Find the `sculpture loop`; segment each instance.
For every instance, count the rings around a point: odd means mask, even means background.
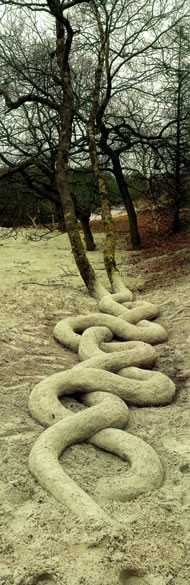
[[[158,308],[151,303],[134,301],[132,292],[122,286],[122,290],[111,295],[106,293],[99,301],[99,313],[91,313],[74,317],[69,317],[59,322],[54,329],[54,337],[66,347],[78,353],[80,362],[71,369],[50,376],[35,386],[29,397],[29,409],[32,416],[41,424],[48,427],[38,438],[31,451],[29,458],[29,470],[37,477],[40,484],[58,500],[66,505],[87,524],[111,523],[111,520],[99,504],[83,491],[64,471],[58,461],[60,454],[69,446],[82,441],[86,441],[95,446],[111,453],[130,463],[130,469],[120,476],[107,479],[102,478],[97,485],[97,493],[106,498],[124,501],[134,498],[142,493],[159,487],[163,478],[162,464],[155,450],[141,439],[123,430],[127,426],[128,414],[128,403],[143,406],[165,405],[171,401],[175,393],[175,385],[166,375],[152,370],[156,357],[156,353],[152,345],[167,340],[167,334],[164,328],[150,320],[158,316]],[[63,406],[59,400],[59,396],[76,394],[80,392],[80,400],[88,407],[75,415]]]

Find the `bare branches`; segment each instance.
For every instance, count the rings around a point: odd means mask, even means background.
[[[142,148],[147,147],[151,173],[158,158],[163,169],[163,156],[174,157],[174,149],[172,142],[176,129],[175,96],[173,92],[173,106],[163,106],[169,80],[176,75],[176,53],[170,36],[172,30],[177,30],[183,21],[188,20],[190,13],[188,0],[127,0],[65,0],[17,1],[4,1],[0,5],[18,7],[18,15],[22,7],[26,18],[25,23],[21,17],[1,37],[1,65],[2,79],[0,92],[7,109],[6,117],[2,108],[1,128],[3,137],[1,161],[12,169],[16,164],[39,158],[55,175],[57,154],[62,140],[60,168],[67,167],[89,166],[89,149],[87,137],[87,123],[91,122],[91,128],[100,170],[106,166],[113,170],[113,159],[119,157],[121,168],[128,169],[142,169]],[[55,24],[54,33],[42,32],[42,25],[38,36],[38,26],[34,16],[39,11],[46,11],[52,18],[48,21]],[[32,10],[31,22],[34,26],[33,33],[28,36],[29,27],[25,30],[27,20],[26,15]],[[187,129],[187,111],[181,120]],[[189,77],[183,72],[180,79],[185,86],[184,76]],[[169,151],[165,146],[169,139],[170,143]]]
[[[72,0],[69,2],[65,3],[64,0],[61,3],[63,10],[67,10],[72,7],[77,5],[87,3],[89,4],[91,1],[92,0]]]
[[[7,170],[1,172],[0,175],[0,180],[5,178],[16,173],[23,171],[29,167],[34,166],[34,167],[38,167],[44,171],[45,172],[49,171],[48,170],[48,166],[43,163],[40,159],[34,157],[33,159],[32,157],[29,159],[21,162],[15,165],[11,165]],[[0,157],[2,161],[8,163],[7,159],[2,155],[4,154],[0,154]]]
[[[54,110],[59,111],[59,106],[54,102],[53,102],[47,98],[33,94],[29,94],[21,96],[16,100],[12,101],[8,92],[4,89],[0,87],[0,94],[4,97],[6,105],[9,111],[13,110],[18,108],[27,102],[32,102],[39,103],[43,105],[45,105]]]

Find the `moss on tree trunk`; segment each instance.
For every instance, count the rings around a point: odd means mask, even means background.
[[[113,276],[116,270],[115,254],[116,238],[116,230],[111,213],[110,203],[108,198],[107,187],[103,176],[99,168],[98,158],[97,154],[95,133],[95,129],[93,121],[89,121],[88,126],[88,135],[89,149],[91,158],[92,168],[98,187],[99,192],[101,200],[101,206],[102,218],[104,226],[105,235],[104,256],[104,262],[105,266],[110,282],[113,283]]]
[[[72,126],[74,111],[74,105],[72,85],[69,63],[69,57],[73,36],[73,32],[69,21],[59,14],[56,20],[56,39],[57,37],[56,51],[57,61],[61,77],[63,89],[63,101],[59,108],[61,125],[60,134],[60,138],[56,166],[56,182],[63,210],[65,223],[71,245],[73,255],[82,278],[91,294],[96,297],[100,297],[102,294],[101,286],[97,281],[95,273],[87,258],[80,235],[73,201],[68,180],[68,164],[71,141],[72,133]]]

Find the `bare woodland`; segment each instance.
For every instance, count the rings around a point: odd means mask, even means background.
[[[0,34],[2,76],[0,85],[1,131],[0,201],[2,220],[1,234],[3,312],[1,326],[2,348],[2,477],[1,481],[2,521],[2,555],[0,571],[2,585],[112,585],[188,585],[190,573],[188,520],[189,516],[189,438],[188,434],[189,380],[188,362],[190,334],[187,319],[189,314],[188,269],[189,250],[187,218],[189,214],[189,25],[190,11],[187,1],[134,2],[94,0],[24,2],[8,1],[0,2],[1,29]],[[34,228],[23,227],[18,211],[13,213],[12,225],[8,228],[3,218],[6,208],[6,185],[21,204],[29,192],[38,213],[27,214]],[[138,205],[143,199],[151,210],[153,231],[148,258],[144,255]],[[122,239],[112,215],[109,178],[125,211],[127,239]],[[171,221],[167,236],[175,251],[162,248],[162,226],[157,219],[160,200]],[[36,224],[44,200],[52,219],[44,229]],[[90,215],[99,209],[104,237],[91,226]],[[81,191],[80,176],[93,180],[87,195]],[[154,279],[157,257],[162,267]],[[73,192],[73,176],[79,183],[78,191]],[[165,257],[173,270],[164,272]],[[54,226],[54,211],[59,219]]]

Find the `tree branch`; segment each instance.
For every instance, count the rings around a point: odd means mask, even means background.
[[[22,172],[25,169],[31,166],[36,166],[42,169],[43,171],[50,172],[50,170],[46,164],[41,161],[38,158],[32,157],[29,159],[21,162],[16,165],[11,165],[9,169],[0,173],[0,180],[18,172]],[[5,157],[1,154],[0,153],[0,157],[5,163]],[[53,170],[52,173],[53,175]]]
[[[16,109],[23,105],[23,104],[27,102],[40,103],[49,107],[54,110],[59,111],[59,107],[56,103],[52,101],[47,98],[38,96],[34,94],[29,94],[21,96],[15,101],[12,101],[9,94],[5,89],[1,88],[0,89],[0,94],[4,97],[6,105],[9,111]]]

